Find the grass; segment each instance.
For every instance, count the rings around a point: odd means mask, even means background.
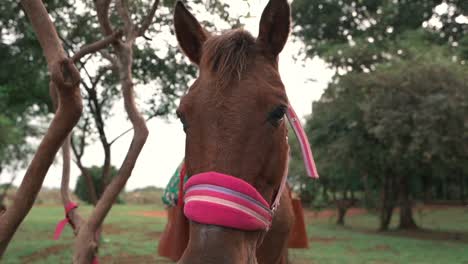
[[[412,233],[398,232],[378,233],[374,231],[377,224],[377,217],[370,214],[358,215],[346,218],[348,224],[344,227],[337,227],[334,223],[334,219],[324,218],[308,218],[308,235],[311,241],[309,250],[303,250],[295,249],[290,251],[290,259],[296,264],[311,263],[331,264],[336,263],[358,264],[365,263],[373,264],[402,263],[464,263],[468,264],[468,211],[463,208],[437,208],[417,214],[418,223],[424,228],[432,230],[429,236],[420,237]],[[166,218],[153,218],[133,214],[139,211],[163,210],[160,206],[115,205],[104,224],[104,240],[99,252],[100,263],[172,263],[162,258],[158,258],[156,250],[159,236],[165,225]],[[21,226],[10,244],[2,263],[12,264],[19,263],[70,263],[73,234],[68,226],[58,241],[51,240],[56,223],[63,218],[63,209],[58,206],[39,206],[34,208]],[[463,241],[455,241],[447,231],[458,232],[463,237]],[[79,209],[85,214],[89,213],[91,207],[83,206]],[[391,223],[395,226],[396,222]]]

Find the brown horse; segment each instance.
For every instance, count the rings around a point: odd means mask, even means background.
[[[182,99],[177,112],[186,132],[186,168],[189,176],[208,171],[214,171],[235,176],[250,184],[271,204],[279,189],[286,166],[289,149],[287,141],[287,128],[284,116],[289,103],[278,70],[278,56],[287,41],[290,29],[290,8],[286,0],[270,0],[261,17],[259,34],[256,39],[249,33],[241,29],[231,30],[218,35],[207,32],[181,2],[177,2],[174,15],[176,35],[181,48],[191,61],[199,67],[199,76]],[[190,237],[188,245],[179,263],[228,264],[264,263],[273,264],[287,262],[287,244],[289,232],[294,219],[289,195],[283,191],[280,206],[274,215],[272,227],[269,231],[244,231],[212,225],[190,222]]]

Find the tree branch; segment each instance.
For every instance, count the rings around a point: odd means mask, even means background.
[[[111,145],[117,141],[119,139],[128,133],[133,130],[133,126],[132,128],[129,128],[117,136],[112,140],[109,143],[109,145]],[[153,118],[157,116],[158,115],[153,115],[149,116],[146,120],[145,118],[145,122],[147,122],[151,120]]]
[[[48,170],[52,163],[55,156],[63,142],[78,121],[82,111],[82,105],[80,92],[79,88],[80,78],[79,72],[72,62],[66,55],[58,36],[55,28],[41,0],[21,0],[23,8],[31,22],[45,56],[52,81],[57,89],[58,99],[58,107],[56,113],[28,168],[21,184],[13,200],[12,206],[7,209],[5,213],[0,216],[0,256],[2,256],[17,229],[25,217],[32,207]]]
[[[129,13],[128,4],[127,0],[116,0],[116,5],[117,11],[119,14],[124,23],[124,30],[126,38],[127,39],[134,38],[134,26],[133,22]]]
[[[91,44],[84,45],[80,50],[73,55],[72,60],[75,62],[79,61],[82,57],[88,54],[93,53],[102,49],[106,47],[114,41],[122,36],[123,32],[119,30],[104,38]]]
[[[107,36],[112,34],[113,32],[109,19],[109,8],[111,1],[112,0],[94,0],[94,1],[96,8],[99,23],[104,35]]]
[[[62,201],[64,208],[72,202],[69,189],[69,185],[71,164],[71,158],[70,151],[71,139],[70,135],[68,135],[62,146],[62,159],[63,161],[61,187],[61,193]],[[79,215],[76,208],[68,213],[69,220],[75,232],[78,230],[83,222],[83,218]]]
[[[141,25],[138,29],[138,36],[144,36],[145,33],[151,24],[153,20],[157,9],[160,1],[158,0],[154,0],[153,4],[149,12],[146,17],[142,20]]]

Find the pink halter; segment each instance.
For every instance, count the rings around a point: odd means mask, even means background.
[[[184,202],[185,202],[184,213],[188,219],[199,223],[206,224],[215,225],[248,231],[259,230],[267,230],[271,227],[273,216],[279,205],[282,192],[286,186],[289,161],[289,154],[280,186],[271,207],[254,187],[242,179],[216,172],[205,172],[191,176],[184,187],[185,191]],[[308,140],[304,131],[292,107],[290,105],[286,115],[299,141],[304,162],[308,175],[313,178],[318,178],[318,174]],[[182,186],[180,191],[182,194]]]

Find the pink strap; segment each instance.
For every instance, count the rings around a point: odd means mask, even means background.
[[[184,187],[185,191],[184,202],[184,213],[187,218],[193,221],[201,223],[221,226],[243,230],[268,230],[272,221],[272,214],[268,203],[256,189],[249,183],[239,178],[216,172],[206,172],[191,176]]]
[[[284,190],[286,185],[288,173],[289,165],[289,145],[288,148],[288,153],[287,155],[285,167],[282,180],[279,188],[274,201],[271,207],[272,213],[274,214],[279,206],[282,193]]]
[[[315,178],[319,178],[312,152],[307,137],[299,120],[296,114],[291,105],[288,106],[287,116],[290,123],[295,133],[300,145],[303,158],[307,173],[309,177]]]
[[[69,223],[70,223],[69,219],[69,215],[68,215],[70,211],[78,207],[79,206],[75,203],[71,202],[67,204],[65,208],[65,219],[61,220],[57,225],[54,234],[54,240],[58,240],[65,226]]]
[[[93,260],[92,264],[99,264],[99,262],[97,256],[95,256]]]

